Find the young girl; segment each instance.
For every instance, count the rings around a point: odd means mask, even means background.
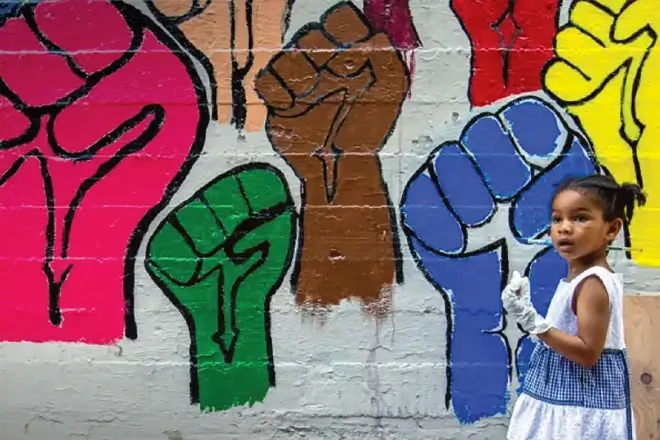
[[[509,316],[513,316],[524,330],[541,339],[532,356],[524,381],[522,394],[516,401],[509,427],[507,440],[631,440],[635,438],[634,423],[630,401],[629,373],[625,350],[623,315],[623,283],[620,275],[614,273],[606,261],[607,249],[618,235],[624,222],[631,219],[635,204],[643,205],[646,199],[639,186],[632,184],[619,185],[611,177],[595,175],[563,182],[552,197],[551,238],[554,248],[568,263],[568,276],[560,281],[545,318],[538,314],[531,303],[528,280],[516,272],[502,293],[503,304]]]

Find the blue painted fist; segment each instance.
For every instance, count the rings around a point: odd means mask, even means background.
[[[548,233],[550,222],[550,198],[558,182],[569,176],[593,174],[597,169],[581,137],[569,128],[547,102],[535,97],[525,97],[509,102],[496,114],[484,113],[474,118],[464,130],[459,141],[445,143],[432,152],[425,164],[413,175],[404,192],[401,209],[403,226],[412,253],[419,267],[427,278],[443,295],[447,308],[448,385],[446,401],[463,424],[506,412],[511,389],[521,383],[534,345],[513,320],[507,320],[502,308],[500,296],[512,270],[524,272],[530,279],[533,303],[539,313],[545,314],[559,279],[566,274],[567,265],[551,247],[526,244],[529,239],[539,238]]]

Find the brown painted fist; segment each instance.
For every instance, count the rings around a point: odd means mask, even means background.
[[[337,187],[336,169],[339,156],[355,153],[375,157],[375,153],[382,147],[391,132],[409,88],[409,75],[403,58],[392,46],[386,33],[373,33],[364,16],[352,3],[343,2],[324,13],[319,23],[311,23],[299,30],[292,40],[258,75],[255,83],[257,92],[268,105],[267,129],[271,142],[302,178],[318,174],[322,160],[326,171],[325,183],[328,189]]]
[[[385,310],[393,282],[402,280],[398,247],[395,237],[395,218],[383,179],[377,154],[393,130],[409,87],[409,73],[402,57],[392,46],[387,34],[374,32],[361,12],[352,3],[342,2],[327,11],[318,23],[311,23],[299,30],[287,47],[275,56],[256,78],[256,91],[266,103],[268,110],[266,130],[273,146],[295,170],[303,189],[302,230],[293,280],[299,304],[334,305],[350,297],[358,297],[374,311]]]

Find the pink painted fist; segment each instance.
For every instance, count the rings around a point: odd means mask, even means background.
[[[124,336],[137,337],[133,315],[133,272],[137,250],[150,222],[169,199],[200,152],[208,119],[207,109],[199,105],[203,89],[190,61],[176,55],[174,42],[138,10],[116,1],[59,0],[21,6],[0,23],[0,341],[77,341],[95,344],[111,343]]]

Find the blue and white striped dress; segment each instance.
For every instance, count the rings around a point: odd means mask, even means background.
[[[630,378],[624,336],[623,309],[623,284],[621,275],[613,273],[602,267],[591,267],[570,282],[561,280],[551,303],[546,318],[552,326],[571,335],[577,335],[577,319],[572,309],[573,292],[581,281],[591,275],[597,276],[602,280],[610,299],[610,321],[604,351],[596,365],[588,369],[563,357],[543,343],[537,344],[524,380],[523,391],[514,405],[507,440],[635,440],[635,429],[630,396]]]

